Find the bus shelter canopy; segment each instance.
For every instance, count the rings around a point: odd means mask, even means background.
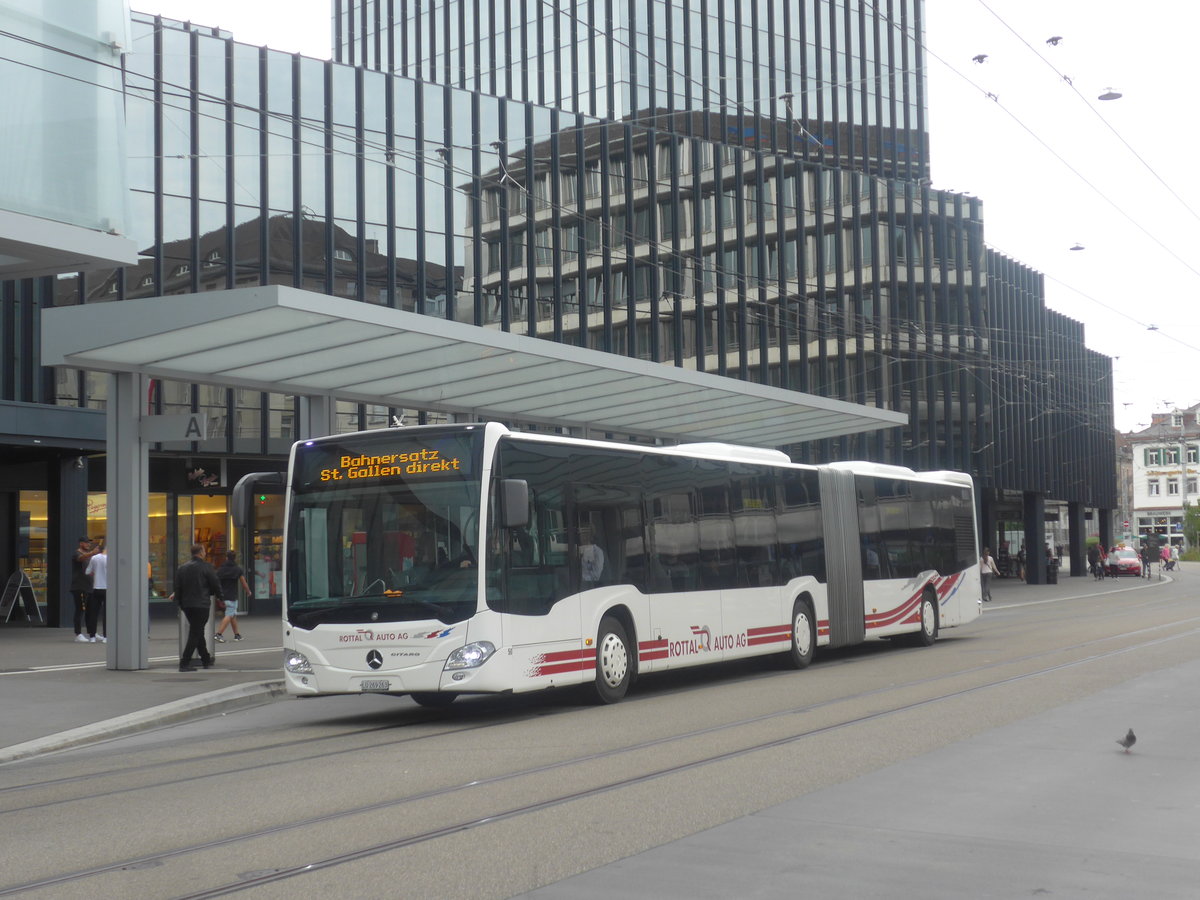
[[[718,441],[769,448],[906,424],[904,414],[676,367],[287,287],[276,285],[47,309],[42,317],[42,363],[97,371],[139,373],[152,377],[391,406],[437,410],[483,419],[524,422],[658,438],[673,442]]]

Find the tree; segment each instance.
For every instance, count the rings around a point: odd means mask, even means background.
[[[1185,501],[1184,510],[1184,536],[1191,555],[1196,555],[1198,546],[1198,536],[1200,536],[1200,506],[1195,506]]]

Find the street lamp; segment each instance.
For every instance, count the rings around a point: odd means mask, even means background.
[[[1184,413],[1177,409],[1173,415],[1178,415],[1180,432],[1179,439],[1179,456],[1181,468],[1181,528],[1185,549],[1187,544],[1186,529],[1187,518],[1188,476],[1188,450],[1186,438],[1186,418]]]

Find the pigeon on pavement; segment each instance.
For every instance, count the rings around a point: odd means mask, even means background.
[[[1128,754],[1131,747],[1135,744],[1137,739],[1132,729],[1129,729],[1125,737],[1116,741],[1119,744],[1124,748],[1124,752]]]

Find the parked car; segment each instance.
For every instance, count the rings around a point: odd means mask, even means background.
[[[1136,551],[1127,549],[1113,550],[1109,555],[1106,562],[1106,572],[1108,576],[1127,575],[1142,576],[1142,562]]]

